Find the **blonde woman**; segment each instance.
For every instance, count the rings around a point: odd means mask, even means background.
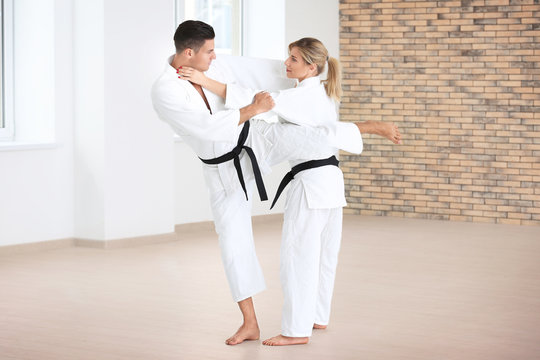
[[[276,346],[308,343],[313,329],[324,329],[328,325],[342,229],[342,207],[346,205],[343,176],[336,158],[339,150],[328,147],[327,152],[328,157],[315,159],[299,159],[291,161],[292,171],[285,176],[274,202],[288,183],[280,256],[280,275],[284,297],[281,334],[263,341],[265,345]],[[272,94],[276,105],[272,110],[284,121],[304,126],[316,126],[329,122],[338,121],[337,108],[341,94],[339,61],[328,55],[328,51],[319,40],[312,38],[304,38],[289,44],[289,57],[285,62],[287,77],[297,79],[297,87]],[[182,77],[198,84],[227,99],[226,106],[239,107],[249,103],[257,91],[244,89],[233,84],[221,84],[190,68],[179,72]],[[401,142],[401,135],[394,124],[375,121],[356,123],[361,133],[370,133],[382,136],[397,144]],[[328,65],[327,80],[321,80],[319,76]]]

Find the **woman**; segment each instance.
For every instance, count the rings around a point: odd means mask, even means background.
[[[345,204],[343,173],[337,166],[337,149],[328,148],[328,159],[300,159],[291,162],[294,173],[288,176],[290,183],[286,201],[281,248],[280,275],[284,296],[281,334],[262,342],[266,345],[288,345],[308,343],[313,328],[324,329],[328,324],[342,228],[342,208]],[[296,88],[284,90],[272,95],[275,102],[274,112],[283,120],[306,126],[316,126],[325,122],[338,120],[337,107],[341,94],[339,64],[336,59],[328,56],[328,51],[319,40],[312,38],[304,38],[289,44],[289,57],[285,62],[287,77],[297,79],[299,83]],[[238,107],[250,102],[256,91],[240,88],[232,84],[227,85],[219,83],[190,68],[179,69],[180,77],[199,84],[226,99],[227,106]],[[357,125],[361,133],[373,133],[387,138],[397,144],[402,140],[396,125],[375,121],[367,121]],[[322,81],[319,76],[325,69],[327,62],[328,66],[327,79]]]

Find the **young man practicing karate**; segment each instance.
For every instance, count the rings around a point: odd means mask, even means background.
[[[225,341],[231,346],[247,340],[259,339],[260,333],[251,297],[265,289],[265,283],[255,251],[251,223],[251,191],[253,183],[257,184],[259,195],[263,201],[267,198],[261,175],[268,172],[271,166],[290,159],[323,157],[321,143],[358,154],[362,149],[362,140],[358,127],[352,123],[342,123],[312,128],[276,123],[270,124],[263,121],[247,121],[254,116],[269,110],[275,105],[268,93],[257,93],[252,103],[238,110],[227,110],[222,98],[204,90],[199,86],[179,77],[183,67],[188,66],[202,72],[207,71],[216,56],[214,52],[214,32],[211,26],[199,21],[184,21],[177,29],[174,36],[176,54],[170,57],[162,74],[155,82],[152,89],[152,101],[158,116],[172,127],[193,150],[203,163],[203,170],[210,196],[210,201],[228,283],[234,300],[238,304],[243,316],[243,324],[234,335]],[[217,79],[226,83],[229,79]]]

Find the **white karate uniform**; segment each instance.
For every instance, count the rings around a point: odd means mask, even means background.
[[[328,325],[342,231],[342,207],[346,205],[343,174],[337,166],[323,166],[299,172],[288,186],[281,245],[280,260],[280,275],[284,296],[284,302],[282,314],[282,335],[293,337],[311,337],[313,324]],[[337,104],[328,97],[318,75],[304,80],[296,88],[284,90],[273,94],[276,104],[273,110],[283,120],[306,126],[320,126],[328,122],[337,123]],[[320,145],[328,150],[326,155],[321,157],[313,156],[291,160],[291,167],[303,162],[338,155],[338,150],[328,146]],[[250,97],[249,90],[235,89],[235,97]],[[357,154],[362,151],[362,147],[348,150]]]
[[[302,171],[291,181],[287,195],[282,236],[280,276],[284,294],[284,302],[282,314],[282,332],[283,336],[300,337],[311,336],[313,324],[327,325],[329,320],[334,283],[342,232],[342,208],[345,204],[343,172],[336,166],[324,166],[318,168]],[[281,92],[279,96],[287,99],[287,102],[275,100],[281,105],[274,110],[291,121],[309,126],[320,126],[322,121],[337,121],[336,104],[327,95],[319,77],[311,77],[300,82],[296,89]],[[317,112],[325,114],[324,118],[320,117],[305,117],[296,109],[317,106]],[[291,160],[293,166],[313,158]],[[337,149],[332,150],[333,155],[338,155]]]
[[[255,251],[251,225],[251,199],[254,180],[249,157],[242,152],[240,159],[249,198],[247,202],[232,161],[216,165],[202,164],[205,180],[209,189],[211,206],[222,255],[222,259],[233,299],[237,302],[248,298],[265,289],[264,278]],[[212,111],[208,110],[201,96],[189,82],[178,78],[176,71],[171,65],[171,56],[161,76],[157,79],[152,88],[152,99],[155,110],[160,118],[171,126],[174,130],[194,151],[201,159],[211,159],[231,151],[236,145],[242,126],[238,126],[240,112],[236,109],[225,109],[223,100],[210,92],[204,91]],[[267,173],[272,165],[288,159],[308,156],[312,153],[320,154],[320,143],[327,143],[343,148],[355,147],[361,136],[351,127],[326,126],[316,129],[310,129],[293,125],[269,124],[263,121],[252,121],[246,145],[252,148],[257,158],[262,174]],[[231,81],[224,72],[215,71],[211,76],[223,82]],[[238,66],[234,61],[229,60],[228,64],[222,68]],[[255,73],[257,68],[253,67],[250,73]],[[303,147],[296,146],[302,141]]]

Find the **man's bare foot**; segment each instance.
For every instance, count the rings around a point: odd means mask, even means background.
[[[307,344],[309,340],[309,337],[289,337],[281,335],[276,336],[263,341],[263,344],[269,346],[281,346],[292,345]]]
[[[380,133],[378,134],[386,138],[396,144],[402,143],[401,142],[401,135],[398,128],[395,124],[391,123],[381,122],[377,122],[377,123]]]
[[[370,134],[375,134],[386,138],[396,144],[401,144],[401,135],[398,128],[395,124],[391,123],[387,123],[382,121],[373,121],[369,120],[364,122],[357,122],[355,123],[359,129],[362,135],[365,133]]]
[[[314,324],[313,329],[326,329],[327,327],[327,325],[324,325]]]
[[[257,324],[250,325],[244,324],[237,330],[238,331],[224,342],[228,345],[234,345],[239,344],[247,340],[258,340],[260,336],[260,331]]]

